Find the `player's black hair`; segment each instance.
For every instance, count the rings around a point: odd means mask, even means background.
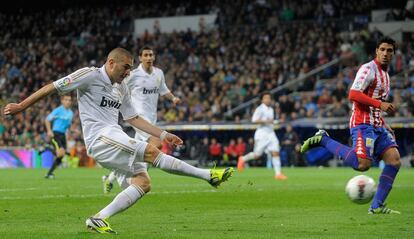
[[[393,50],[395,53],[396,49],[396,44],[395,40],[391,38],[386,36],[387,37],[383,37],[377,41],[377,42],[376,48],[378,49],[381,44],[384,43],[391,44],[393,46]]]
[[[60,99],[63,99],[65,97],[69,97],[73,98],[73,97],[70,93],[68,94],[64,94],[60,96]]]
[[[260,96],[260,100],[263,100],[263,98],[265,95],[269,95],[272,96],[272,95],[269,91],[265,91],[263,92],[262,92]]]
[[[144,50],[152,50],[154,52],[153,48],[150,46],[146,45],[142,47],[141,47],[139,51],[139,56],[141,56]]]

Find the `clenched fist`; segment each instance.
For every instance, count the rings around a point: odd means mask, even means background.
[[[396,111],[396,107],[393,104],[385,102],[381,102],[380,109],[383,111],[389,113],[387,114],[391,114],[395,112]]]

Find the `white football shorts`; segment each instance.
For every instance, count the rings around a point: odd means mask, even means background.
[[[119,128],[113,127],[109,127],[104,129],[98,138],[94,141],[90,147],[90,156],[103,167],[108,169],[114,171],[118,182],[121,187],[125,188],[129,186],[131,177],[139,173],[147,171],[147,165],[144,161],[144,153],[147,146],[147,142],[137,140],[130,137]]]
[[[255,137],[254,140],[255,141],[254,146],[254,153],[257,155],[262,155],[265,151],[274,152],[278,152],[280,151],[280,147],[279,142],[275,133],[273,132],[269,133],[265,134],[267,135],[262,135],[259,137]]]

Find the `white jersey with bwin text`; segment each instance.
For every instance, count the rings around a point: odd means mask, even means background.
[[[274,112],[273,108],[262,103],[259,107],[256,108],[252,117],[252,121],[253,123],[257,121],[274,120]],[[256,129],[254,138],[262,137],[267,135],[270,133],[274,133],[274,126],[273,122],[268,124],[260,124],[260,126]]]
[[[128,86],[131,93],[132,102],[135,109],[139,115],[141,117],[153,124],[155,124],[157,120],[157,107],[159,95],[163,96],[170,92],[165,83],[164,75],[162,70],[156,67],[153,67],[152,73],[147,73],[143,68],[142,63],[136,69],[132,71],[130,75],[125,81],[126,85]]]
[[[114,127],[122,129],[118,122],[118,116],[120,111],[124,120],[130,119],[138,115],[134,108],[132,107],[130,94],[128,88],[124,82],[120,84],[116,83],[112,84],[103,65],[101,68],[89,67],[80,69],[69,75],[58,80],[53,83],[60,95],[77,89],[77,98],[84,139],[88,150],[90,146],[100,134],[103,129],[109,127]]]

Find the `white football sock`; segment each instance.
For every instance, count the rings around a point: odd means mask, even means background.
[[[111,183],[116,179],[116,177],[114,171],[111,171],[111,172],[108,176],[107,180]]]
[[[136,201],[145,195],[145,193],[142,189],[142,188],[136,185],[130,185],[125,189],[118,194],[109,205],[108,205],[97,214],[94,216],[97,218],[105,219],[110,217],[128,208],[133,205]]]
[[[190,176],[198,178],[207,180],[207,182],[211,178],[210,174],[210,170],[197,168],[186,163],[185,162],[166,154],[162,153],[160,153],[154,161],[153,164],[154,166],[159,168],[165,171],[173,174]]]
[[[272,157],[272,162],[275,173],[276,176],[281,174],[281,165],[280,156],[275,156],[277,157]]]
[[[256,156],[254,152],[251,152],[243,156],[242,157],[243,161],[246,162],[252,160],[256,158]]]

